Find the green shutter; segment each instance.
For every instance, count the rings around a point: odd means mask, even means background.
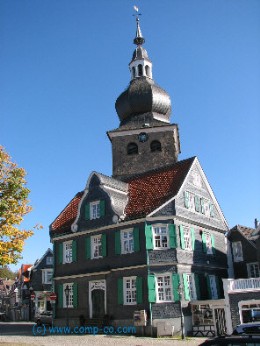
[[[180,280],[179,278],[179,274],[174,274],[172,275],[173,287],[173,292],[174,300],[175,302],[180,300],[179,289]]]
[[[200,199],[196,194],[195,197],[195,210],[198,212],[202,211],[201,210]]]
[[[100,200],[100,215],[101,217],[105,216],[105,201],[104,200]]]
[[[85,206],[85,219],[88,220],[90,219],[90,205],[88,202]]]
[[[189,208],[190,204],[189,198],[190,194],[188,191],[184,191],[184,204],[186,208]]]
[[[136,298],[137,304],[141,304],[143,302],[143,298],[142,281],[142,277],[136,277]]]
[[[72,261],[75,262],[77,261],[77,242],[78,241],[74,240],[72,242]]]
[[[149,274],[151,275],[148,275],[148,301],[151,302],[156,302],[156,298],[155,283],[155,278],[153,274]]]
[[[207,252],[206,241],[206,237],[204,232],[202,232],[202,242],[203,252],[207,253],[205,252]]]
[[[63,286],[62,284],[58,284],[57,290],[58,292],[58,306],[59,308],[63,308]]]
[[[190,232],[192,245],[192,250],[196,249],[195,248],[195,233],[194,228],[190,228]]]
[[[153,249],[153,241],[152,226],[150,225],[145,225],[145,229],[146,245],[146,249],[149,250]]]
[[[101,238],[102,250],[102,256],[105,257],[107,256],[107,247],[106,234],[102,234]]]
[[[212,252],[214,255],[216,253],[215,244],[215,239],[213,234],[211,234],[211,238]]]
[[[204,200],[203,198],[200,199],[201,213],[204,214],[205,214]]]
[[[123,305],[124,301],[123,292],[123,278],[118,278],[118,282],[117,280],[118,286],[118,304],[119,304]]]
[[[176,248],[176,234],[175,225],[173,224],[169,224],[169,242],[170,248]]]
[[[63,243],[59,243],[58,246],[58,263],[61,264],[63,263]]]
[[[183,226],[181,225],[179,226],[180,234],[180,245],[182,249],[185,249],[185,245],[184,236]]]
[[[209,275],[206,276],[207,283],[207,287],[208,295],[209,299],[212,299],[212,295],[210,281]]]
[[[115,253],[116,255],[120,255],[121,253],[121,231],[119,230],[115,232]]]
[[[215,276],[216,290],[217,288],[218,299],[221,299],[223,294],[222,293],[222,289],[220,289],[224,286],[223,285],[221,277]]]
[[[73,285],[73,307],[76,308],[78,307],[78,285],[79,284],[75,283]]]
[[[85,238],[85,249],[86,259],[91,259],[91,239],[89,236]]]
[[[190,294],[188,282],[187,278],[187,274],[183,273],[183,280],[184,292],[184,296],[185,300],[189,301],[190,299]]]
[[[195,273],[194,276],[195,285],[196,289],[196,294],[197,300],[201,299],[200,283],[199,275]]]
[[[136,252],[140,251],[140,245],[139,234],[139,230],[136,226],[133,230],[134,247],[134,249],[135,253]]]

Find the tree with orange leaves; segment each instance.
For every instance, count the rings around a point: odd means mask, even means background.
[[[26,172],[23,168],[19,168],[16,163],[12,162],[9,155],[1,145],[0,148],[0,266],[11,264],[15,264],[21,258],[21,254],[24,245],[24,241],[29,237],[33,235],[33,230],[22,230],[18,227],[23,220],[24,216],[30,212],[32,208],[29,204],[28,196],[30,191],[26,186],[26,179],[25,181]]]

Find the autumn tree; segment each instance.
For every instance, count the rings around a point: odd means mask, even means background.
[[[33,230],[23,230],[19,228],[19,226],[23,220],[24,216],[30,212],[33,208],[29,205],[28,196],[30,191],[26,186],[26,179],[25,181],[26,172],[23,168],[19,168],[15,163],[11,161],[11,157],[6,152],[2,146],[0,146],[0,267],[9,264],[15,264],[21,257],[21,253],[23,249],[24,241],[33,234]]]

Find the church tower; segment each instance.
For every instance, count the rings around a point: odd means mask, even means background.
[[[133,42],[136,46],[129,66],[131,77],[130,83],[126,90],[116,99],[115,107],[120,121],[120,125],[117,129],[106,132],[112,144],[113,168],[113,177],[122,181],[127,180],[133,176],[140,174],[159,168],[168,166],[177,162],[180,151],[180,145],[178,128],[178,124],[170,124],[171,106],[171,101],[168,93],[155,83],[152,76],[152,63],[148,56],[147,52],[143,46],[145,40],[142,34],[138,14],[136,16],[136,35]]]

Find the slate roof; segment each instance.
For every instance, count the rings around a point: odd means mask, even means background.
[[[147,215],[159,207],[177,194],[183,183],[195,158],[193,157],[188,159],[178,162],[173,165],[158,169],[135,176],[128,180],[128,203],[125,210],[125,220],[130,219],[136,219]],[[76,218],[79,204],[83,195],[83,191],[76,194],[75,196],[63,210],[50,226],[50,232],[51,236],[57,233],[60,234],[70,231],[70,227]]]

